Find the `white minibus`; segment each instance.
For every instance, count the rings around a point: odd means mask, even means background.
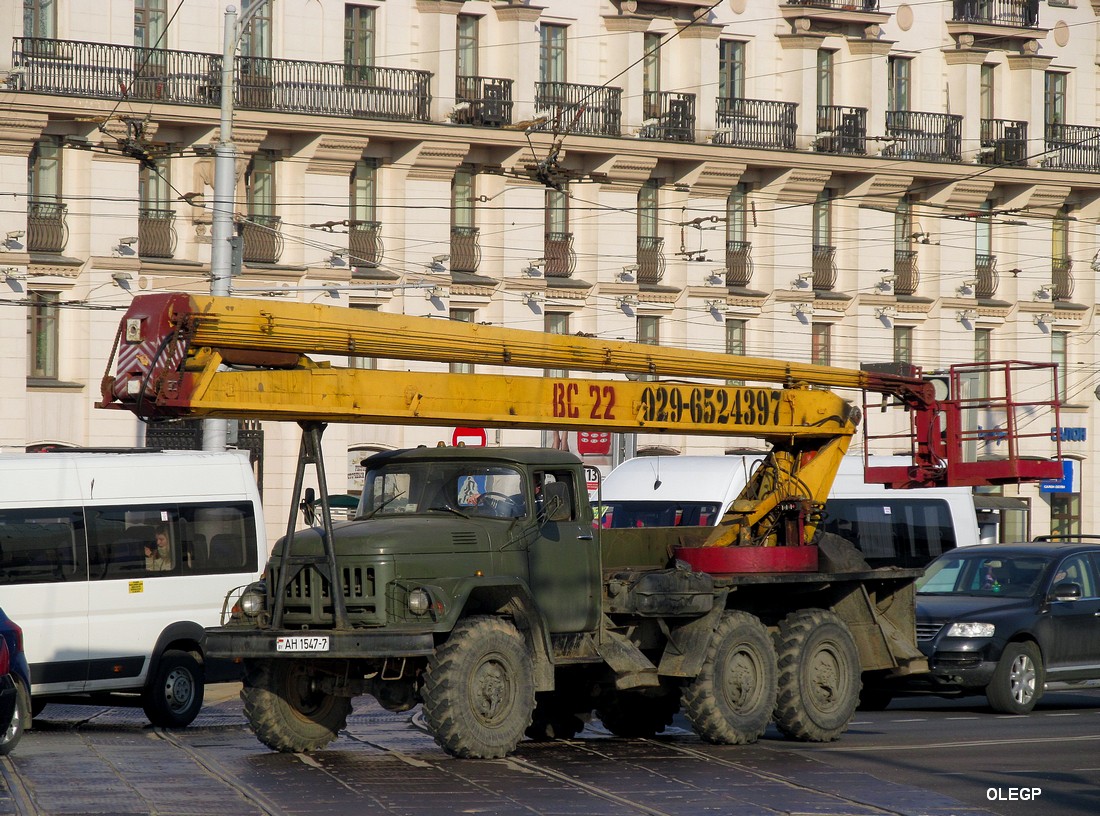
[[[256,579],[267,557],[267,543],[255,477],[245,452],[58,452],[0,455],[0,606],[23,630],[32,684],[30,699],[24,699],[26,723],[50,701],[141,705],[153,725],[182,728],[193,720],[201,708],[205,683],[231,679],[240,669],[206,662],[201,646],[204,627],[218,625],[227,592]]]
[[[862,456],[844,458],[825,506],[821,531],[840,535],[856,546],[870,566],[922,567],[947,549],[981,543],[972,492],[969,488],[923,488],[895,490],[864,482]],[[717,524],[761,461],[764,455],[713,456],[640,456],[621,463],[602,482],[600,500],[601,522],[605,527],[706,526]],[[902,461],[894,457],[872,457],[873,463],[883,465]]]

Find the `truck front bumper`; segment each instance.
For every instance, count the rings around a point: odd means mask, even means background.
[[[390,630],[281,630],[246,627],[217,627],[204,630],[203,653],[212,658],[236,659],[245,658],[315,658],[363,659],[426,656],[434,653],[435,643],[432,632],[397,632]],[[279,648],[280,639],[301,639],[305,636],[314,641],[313,648],[301,650],[283,650]],[[318,639],[326,639],[324,649],[315,648]]]

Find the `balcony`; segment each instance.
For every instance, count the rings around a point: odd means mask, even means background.
[[[470,76],[456,76],[456,104],[451,120],[456,124],[498,128],[512,123],[512,80]]]
[[[996,256],[978,253],[975,257],[975,297],[979,299],[988,299],[993,297],[997,291],[999,280],[996,268]]]
[[[1094,172],[1100,170],[1100,127],[1095,126],[1073,125],[1048,122],[1045,126],[1045,150],[1047,155],[1042,161],[1042,166],[1048,168],[1089,171]]]
[[[452,272],[477,273],[482,255],[479,244],[479,228],[475,227],[452,226],[450,237],[450,267]]]
[[[695,142],[695,94],[672,92],[646,92],[644,96],[643,111],[644,123],[638,137],[645,139],[679,142]]]
[[[637,240],[637,279],[640,284],[658,284],[662,280],[665,269],[665,261],[663,253],[663,237],[639,236]]]
[[[372,269],[378,267],[384,254],[384,247],[381,237],[381,223],[376,221],[352,220],[348,222],[349,250],[349,262],[353,269],[362,268]]]
[[[573,234],[568,232],[546,232],[544,243],[544,275],[548,278],[569,278],[575,269],[576,257],[573,247]]]
[[[813,146],[816,152],[847,155],[866,155],[866,127],[867,109],[863,108],[827,105],[817,107],[817,135]]]
[[[790,25],[796,34],[840,34],[846,36],[863,36],[868,28],[882,25],[890,19],[890,14],[879,11],[879,0],[786,0],[779,4],[778,10]]]
[[[882,152],[883,156],[902,159],[941,162],[961,162],[961,143],[962,115],[956,115],[902,110],[886,112],[886,136],[892,142]]]
[[[978,155],[978,162],[984,164],[1007,166],[1027,166],[1027,135],[1028,125],[1027,121],[994,119],[982,119],[980,131],[980,151]]]
[[[1074,290],[1074,278],[1072,272],[1073,260],[1068,257],[1057,257],[1052,259],[1052,290],[1051,295],[1054,301],[1070,301]]]
[[[832,246],[814,245],[812,252],[812,289],[823,291],[831,291],[835,286],[837,274],[837,267],[835,262],[836,248]]]
[[[537,82],[535,88],[535,108],[538,116],[546,116],[546,121],[534,129],[539,131],[604,136],[619,136],[621,132],[621,88],[558,82]]]
[[[242,260],[247,263],[258,263],[273,264],[278,263],[283,247],[283,240],[281,234],[281,217],[277,216],[253,214],[241,222],[243,242]]]
[[[717,102],[716,127],[712,140],[714,144],[741,147],[752,147],[791,150],[795,148],[797,103],[739,98],[719,98]]]
[[[138,213],[138,255],[144,258],[172,258],[176,245],[176,233],[174,229],[175,212],[169,209],[141,207]]]
[[[221,55],[77,41],[14,38],[15,91],[104,99],[211,106],[220,104]],[[240,108],[405,121],[429,121],[429,71],[249,57],[236,57],[235,105]]]
[[[815,9],[841,11],[855,11],[874,12],[878,10],[879,0],[787,0],[786,4],[790,6],[800,6]]]
[[[909,296],[914,294],[919,283],[919,273],[917,265],[917,250],[907,250],[895,249],[893,271],[894,277],[893,288],[895,295]]]
[[[66,221],[67,205],[54,201],[29,201],[27,213],[27,239],[26,244],[28,252],[61,253],[66,246],[68,234]]]
[[[954,0],[951,22],[1022,28],[1036,28],[1038,24],[1038,0]]]
[[[725,252],[725,277],[727,287],[746,287],[750,285],[753,273],[753,263],[751,255],[751,242],[740,240],[727,240]]]

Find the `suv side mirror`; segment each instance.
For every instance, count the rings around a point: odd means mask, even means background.
[[[1082,596],[1082,589],[1081,585],[1073,582],[1060,582],[1053,587],[1050,594],[1051,600],[1058,601],[1068,601],[1079,600]]]

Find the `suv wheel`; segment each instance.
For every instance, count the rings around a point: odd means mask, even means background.
[[[1045,672],[1039,648],[1033,642],[1014,642],[1006,645],[990,683],[985,690],[989,704],[996,712],[1023,715],[1031,711],[1042,695],[1045,681]]]

